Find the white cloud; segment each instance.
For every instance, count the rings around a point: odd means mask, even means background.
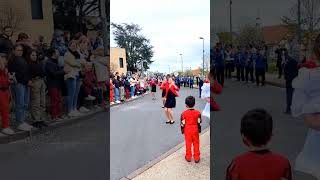
[[[183,53],[184,67],[195,68],[201,64],[202,60],[202,40],[199,39],[200,35],[205,38],[205,50],[209,51],[210,31],[210,0],[200,0],[196,1],[190,0],[138,0],[134,1],[130,0],[111,0],[111,22],[118,23],[133,23],[138,24],[143,28],[142,32],[146,37],[150,39],[151,43],[154,47],[155,53],[153,59],[155,63],[151,66],[151,70],[157,70],[167,72],[169,69],[168,65],[172,65],[170,69],[180,70],[181,68],[181,59],[179,54]],[[111,46],[115,46],[115,43],[111,40]],[[113,39],[112,34],[111,39]]]

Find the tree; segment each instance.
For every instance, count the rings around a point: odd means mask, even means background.
[[[100,16],[100,0],[53,0],[53,2],[54,12],[53,10],[55,21],[55,26],[57,26],[62,29],[66,29],[70,30],[74,32],[82,32],[86,31],[86,29],[85,24],[89,24],[93,25],[91,21],[85,18],[86,17],[92,16],[96,17]],[[74,26],[74,25],[76,21],[77,26]]]
[[[247,24],[242,27],[240,27],[240,31],[239,35],[236,40],[236,44],[244,47],[245,46],[251,45],[256,46],[261,45],[263,42],[263,36],[261,31],[258,27],[248,24]]]
[[[127,66],[129,71],[133,71],[137,70],[140,65],[141,67],[141,64],[144,60],[144,70],[145,70],[149,69],[149,65],[154,61],[150,60],[152,59],[154,53],[153,51],[153,47],[150,43],[150,40],[145,37],[139,33],[143,30],[136,24],[118,24],[112,23],[111,25],[114,30],[113,32],[114,36],[114,39],[118,47],[123,48],[126,50],[127,62]]]
[[[320,10],[319,12],[320,6],[320,0],[301,0],[301,28],[306,31],[305,32],[304,37],[305,37],[307,41],[307,45],[309,50],[311,49],[311,42],[315,35],[315,30],[319,28],[320,24]],[[282,22],[285,24],[290,26],[294,33],[298,32],[297,31],[298,23],[298,5],[296,2],[291,8],[290,13],[290,17],[286,16],[282,17]]]
[[[6,26],[10,26],[14,32],[20,29],[21,24],[23,21],[23,17],[21,15],[17,14],[15,10],[11,7],[10,7],[6,9],[1,9],[0,12],[0,27],[1,29],[5,27]]]

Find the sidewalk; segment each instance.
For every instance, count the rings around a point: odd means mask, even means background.
[[[1,133],[0,136],[0,144],[8,144],[8,143],[20,140],[37,135],[47,133],[45,132],[51,131],[58,128],[76,123],[81,121],[86,120],[93,116],[103,112],[106,112],[108,108],[110,108],[114,106],[118,106],[122,104],[137,100],[149,94],[150,93],[144,94],[146,95],[135,97],[137,98],[127,100],[127,101],[116,104],[111,105],[106,107],[106,108],[93,109],[89,112],[78,117],[65,119],[61,121],[57,121],[53,122],[49,120],[45,122],[48,123],[48,127],[47,127],[43,129],[34,129],[30,131],[20,131],[14,130],[17,132],[13,135],[6,135]]]
[[[183,142],[165,154],[153,161],[141,168],[132,173],[126,177],[122,178],[122,180],[168,180],[195,180],[193,179],[202,180],[206,180],[210,179],[210,131],[208,127],[200,137],[200,144],[201,160],[199,164],[196,164],[193,159],[190,163],[184,159],[185,153],[185,145]]]

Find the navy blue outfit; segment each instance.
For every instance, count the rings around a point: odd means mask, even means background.
[[[265,84],[265,77],[266,63],[265,56],[264,56],[261,54],[257,54],[255,58],[255,68],[256,82],[258,87],[260,84],[260,76],[261,78],[261,83],[263,87]]]
[[[194,81],[193,78],[189,78],[189,86],[192,90],[193,88]]]
[[[225,72],[225,78],[227,79],[231,79],[232,77],[232,73],[234,70],[235,63],[234,62],[234,56],[235,56],[234,54],[230,52],[229,57],[231,59],[226,59]]]
[[[295,77],[297,77],[298,73],[298,62],[294,59],[292,57],[288,56],[284,66],[284,75],[286,82],[286,98],[287,102],[286,113],[291,113],[292,97],[294,92],[294,88],[292,86],[292,82]]]
[[[224,78],[225,62],[225,57],[224,50],[220,49],[221,50],[217,49],[214,52],[213,59],[214,57],[213,62],[214,62],[216,78],[220,85],[221,84],[223,87],[224,83]]]
[[[245,56],[244,52],[240,51],[235,55],[235,61],[237,73],[237,80],[240,81],[240,80],[243,81],[245,80],[244,74],[245,66]]]
[[[249,80],[249,76],[250,74],[250,78],[251,82],[254,82],[253,71],[254,71],[253,64],[253,59],[254,59],[256,55],[248,52],[246,52],[245,55],[245,79],[247,83]]]
[[[199,78],[199,98],[201,98],[201,89],[204,83],[203,79],[201,78]]]

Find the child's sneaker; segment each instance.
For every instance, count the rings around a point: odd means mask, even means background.
[[[9,127],[7,128],[2,129],[2,133],[3,133],[7,135],[12,135],[16,133]]]
[[[195,163],[199,163],[200,162],[200,158],[199,160],[195,160]]]
[[[185,156],[185,159],[187,162],[191,162],[191,159],[187,159]]]

